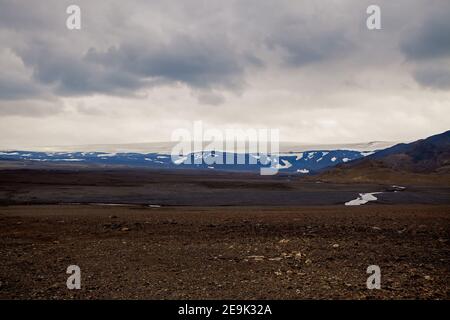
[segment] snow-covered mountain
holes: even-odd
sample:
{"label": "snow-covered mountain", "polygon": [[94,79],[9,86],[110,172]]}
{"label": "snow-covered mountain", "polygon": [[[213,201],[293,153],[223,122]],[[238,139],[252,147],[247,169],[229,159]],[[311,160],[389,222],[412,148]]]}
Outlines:
{"label": "snow-covered mountain", "polygon": [[[381,146],[389,145],[389,143],[369,143],[341,146],[333,145],[334,149],[321,146],[283,145],[279,154],[275,155],[269,155],[267,159],[256,154],[242,153],[234,153],[218,151],[203,151],[195,152],[172,159],[170,155],[169,144],[145,145],[136,144],[132,145],[120,145],[77,147],[68,147],[63,151],[59,147],[59,151],[48,149],[44,151],[24,151],[12,150],[0,152],[0,160],[17,161],[28,163],[75,163],[87,165],[101,165],[105,166],[116,165],[131,167],[139,167],[177,169],[193,169],[247,171],[259,171],[261,167],[276,167],[280,172],[292,173],[301,175],[314,173],[333,166],[370,155]],[[152,147],[153,151],[147,152],[142,150]],[[137,149],[140,146],[140,151],[132,151]],[[231,158],[234,164],[229,164]],[[71,149],[79,151],[68,151]],[[270,163],[265,162],[270,159]]]}

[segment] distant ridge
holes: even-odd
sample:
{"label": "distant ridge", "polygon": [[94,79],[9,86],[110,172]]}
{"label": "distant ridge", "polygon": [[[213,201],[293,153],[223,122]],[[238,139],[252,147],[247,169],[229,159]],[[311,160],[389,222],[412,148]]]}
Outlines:
{"label": "distant ridge", "polygon": [[328,170],[318,176],[319,179],[327,181],[352,182],[373,182],[402,181],[406,182],[416,180],[428,183],[450,185],[450,130],[410,143],[401,143],[377,152],[364,158],[340,164],[334,168]]}
{"label": "distant ridge", "polygon": [[[172,149],[176,144],[178,142],[152,142],[148,143],[138,143],[116,144],[97,144],[81,145],[59,146],[22,147],[20,148],[0,148],[0,151],[12,151],[23,150],[39,152],[93,152],[116,153],[151,153],[170,154]],[[369,142],[336,144],[305,144],[294,142],[280,142],[280,153],[289,153],[324,150],[340,150],[363,151],[372,151],[384,149],[392,146],[399,142],[379,141],[373,141]],[[196,151],[200,150],[192,150]]]}

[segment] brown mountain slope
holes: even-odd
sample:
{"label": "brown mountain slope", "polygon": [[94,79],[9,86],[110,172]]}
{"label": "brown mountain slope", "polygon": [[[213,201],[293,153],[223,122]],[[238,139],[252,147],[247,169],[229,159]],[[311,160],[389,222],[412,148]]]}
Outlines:
{"label": "brown mountain slope", "polygon": [[423,140],[419,140],[409,144],[399,144],[392,147],[379,151],[368,157],[340,165],[326,171],[315,177],[322,181],[348,183],[361,182],[399,184],[433,185],[450,186],[450,130],[441,134],[435,135]]}

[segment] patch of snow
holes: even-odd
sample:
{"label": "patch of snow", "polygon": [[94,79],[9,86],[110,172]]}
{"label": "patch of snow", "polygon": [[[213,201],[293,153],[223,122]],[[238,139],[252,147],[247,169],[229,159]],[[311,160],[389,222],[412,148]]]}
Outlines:
{"label": "patch of snow", "polygon": [[[98,156],[103,157],[112,157],[117,155],[117,153],[101,153],[103,154],[99,154]],[[85,154],[87,153],[82,153],[83,156],[87,155]]]}
{"label": "patch of snow", "polygon": [[160,155],[155,158],[161,159],[165,159],[170,157],[167,156]]}
{"label": "patch of snow", "polygon": [[331,160],[333,162],[334,162],[338,159],[336,157],[332,157]]}
{"label": "patch of snow", "polygon": [[297,169],[298,174],[299,173],[306,174],[310,172],[308,169]]}
{"label": "patch of snow", "polygon": [[343,162],[347,162],[351,160],[348,158],[343,158],[342,160]]}
{"label": "patch of snow", "polygon": [[188,157],[186,156],[182,157],[177,158],[179,159],[173,160],[172,158],[173,163],[177,165],[179,165],[186,161]]}
{"label": "patch of snow", "polygon": [[278,163],[275,166],[276,169],[286,169],[292,166],[292,165],[289,161],[282,159],[281,160],[282,163],[283,161],[284,165],[282,165]]}
{"label": "patch of snow", "polygon": [[366,203],[370,201],[375,201],[378,199],[373,195],[383,193],[381,192],[373,192],[371,193],[360,193],[357,199],[352,200],[345,203],[346,206],[350,206],[361,205]]}
{"label": "patch of snow", "polygon": [[0,152],[0,155],[19,155],[19,153],[17,152]]}
{"label": "patch of snow", "polygon": [[375,153],[375,151],[364,151],[359,153],[364,157],[368,156]]}
{"label": "patch of snow", "polygon": [[115,203],[88,203],[89,205],[100,206],[120,206],[118,207],[125,206],[129,206],[129,204]]}

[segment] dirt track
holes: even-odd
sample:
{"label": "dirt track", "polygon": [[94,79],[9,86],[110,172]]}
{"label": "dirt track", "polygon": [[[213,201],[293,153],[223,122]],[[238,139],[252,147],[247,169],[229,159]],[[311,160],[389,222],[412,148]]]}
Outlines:
{"label": "dirt track", "polygon": [[[394,298],[450,299],[450,206],[370,205],[359,207],[332,206],[328,207],[179,207],[159,208],[75,205],[69,206],[0,206],[0,253],[2,260],[0,267],[0,298],[48,298],[52,299],[81,298],[171,299],[208,298],[274,299],[333,298],[345,299]],[[66,287],[66,267],[72,264],[80,265],[82,275],[82,290],[70,292]],[[382,290],[367,290],[366,285],[366,267],[373,264],[380,265],[382,274]]]}

